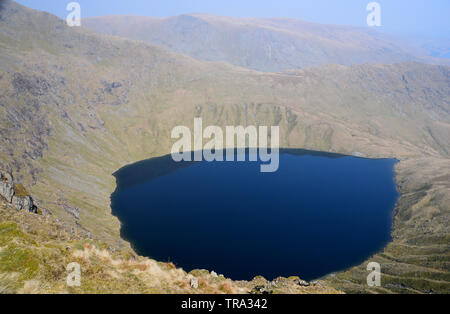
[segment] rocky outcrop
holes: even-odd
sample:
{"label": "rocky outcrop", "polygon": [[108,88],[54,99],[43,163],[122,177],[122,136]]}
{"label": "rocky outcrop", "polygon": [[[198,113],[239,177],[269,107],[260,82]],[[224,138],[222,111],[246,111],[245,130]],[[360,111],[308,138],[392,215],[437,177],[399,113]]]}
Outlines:
{"label": "rocky outcrop", "polygon": [[13,177],[11,173],[9,172],[4,171],[0,171],[0,179],[2,179],[9,182],[13,182]]}
{"label": "rocky outcrop", "polygon": [[18,94],[21,94],[27,92],[34,96],[43,96],[48,92],[50,88],[50,84],[45,78],[28,75],[26,75],[19,73],[14,73],[12,82],[13,86]]}
{"label": "rocky outcrop", "polygon": [[190,284],[191,286],[191,288],[196,289],[198,289],[199,286],[198,279],[194,278],[191,278]]}
{"label": "rocky outcrop", "polygon": [[[37,213],[37,209],[33,202],[33,199],[28,195],[23,195],[16,193],[16,186],[14,183],[12,174],[8,172],[4,171],[0,171],[0,195],[5,198],[7,202],[13,205],[19,211],[23,210],[34,213]],[[22,187],[23,188],[20,184],[18,187]]]}
{"label": "rocky outcrop", "polygon": [[0,184],[0,195],[3,196],[10,204],[12,201],[12,200],[14,193],[14,186],[12,183],[4,181],[1,181]]}
{"label": "rocky outcrop", "polygon": [[264,278],[260,276],[256,276],[250,283],[252,288],[250,292],[252,294],[273,294],[286,293],[286,291],[307,291],[310,289],[320,291],[324,284],[320,281],[315,281],[310,283],[296,276],[292,276],[288,278],[279,277],[271,281],[269,281]]}
{"label": "rocky outcrop", "polygon": [[307,281],[296,278],[296,279],[293,280],[295,284],[300,285],[298,286],[306,287],[310,286],[310,282],[309,284]]}
{"label": "rocky outcrop", "polygon": [[30,212],[37,213],[36,207],[34,206],[32,198],[29,196],[20,197],[16,196],[13,196],[12,200],[12,204],[16,209],[20,211],[22,210]]}
{"label": "rocky outcrop", "polygon": [[68,201],[64,197],[60,197],[62,198],[59,198],[57,204],[61,207],[67,212],[72,215],[75,219],[79,220],[80,219],[80,215],[79,208],[77,207],[72,207],[68,205]]}
{"label": "rocky outcrop", "polygon": [[6,199],[9,203],[11,203],[14,195],[14,186],[13,179],[12,175],[8,172],[0,171],[0,195]]}

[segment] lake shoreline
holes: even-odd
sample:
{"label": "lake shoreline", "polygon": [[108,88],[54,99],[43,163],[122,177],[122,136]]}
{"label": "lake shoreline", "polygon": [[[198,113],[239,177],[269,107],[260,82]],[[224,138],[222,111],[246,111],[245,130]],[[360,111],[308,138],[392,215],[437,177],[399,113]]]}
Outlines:
{"label": "lake shoreline", "polygon": [[[280,154],[287,154],[295,156],[318,156],[332,158],[340,158],[349,157],[357,159],[374,160],[391,160],[395,161],[393,168],[395,169],[395,165],[398,163],[398,159],[386,158],[370,158],[366,157],[352,156],[341,154],[307,150],[303,149],[280,149]],[[114,173],[117,183],[115,193],[119,189],[129,185],[133,178],[127,178],[128,182],[124,184],[118,180],[118,177],[124,173],[122,172],[156,161],[162,163],[166,162],[170,160],[170,155],[160,157],[152,158],[128,165],[120,169]],[[320,276],[314,279],[319,279],[324,278],[335,273],[339,273],[351,268],[360,263],[360,260],[339,270],[331,272],[327,275]],[[130,243],[134,250],[138,253],[140,253],[138,248],[122,234],[123,227],[122,220],[121,222],[121,238]],[[376,254],[383,250],[392,240],[391,237],[388,242],[384,244],[372,254]],[[160,171],[158,172],[150,173],[155,178],[166,175]],[[393,221],[395,214],[394,212],[396,205],[390,210],[391,222]],[[396,191],[398,191],[395,176],[395,170],[393,170],[394,176],[391,178],[394,183]],[[392,236],[393,223],[389,227],[389,235]],[[401,196],[399,194],[396,200],[396,204],[398,200]],[[115,213],[112,214],[118,218]],[[147,172],[145,175],[150,175]]]}

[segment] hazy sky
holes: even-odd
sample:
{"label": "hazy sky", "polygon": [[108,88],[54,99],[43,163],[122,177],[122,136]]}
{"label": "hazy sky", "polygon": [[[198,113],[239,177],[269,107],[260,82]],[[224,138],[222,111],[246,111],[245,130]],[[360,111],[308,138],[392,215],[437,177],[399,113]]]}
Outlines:
{"label": "hazy sky", "polygon": [[[205,13],[219,15],[241,17],[291,17],[314,22],[330,24],[342,24],[360,26],[367,26],[366,21],[367,15],[366,6],[372,0],[78,0],[81,6],[82,17],[126,14],[162,17],[177,15],[187,13]],[[442,38],[450,38],[450,0],[378,0],[382,10],[381,26],[379,30],[395,34],[414,36]],[[67,16],[66,5],[72,1],[65,0],[17,0],[19,3],[63,17]]]}

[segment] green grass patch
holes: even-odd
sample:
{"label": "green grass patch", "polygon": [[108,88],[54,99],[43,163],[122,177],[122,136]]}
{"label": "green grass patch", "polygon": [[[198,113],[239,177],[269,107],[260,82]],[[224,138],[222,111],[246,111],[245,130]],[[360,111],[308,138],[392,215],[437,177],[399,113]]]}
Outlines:
{"label": "green grass patch", "polygon": [[4,223],[0,223],[0,245],[3,246],[10,244],[14,239],[22,239],[26,240],[26,235],[21,231],[16,223],[10,222],[2,222]]}
{"label": "green grass patch", "polygon": [[18,245],[10,244],[8,247],[3,249],[0,253],[0,272],[4,272],[19,273],[19,281],[24,281],[29,280],[35,278],[38,272],[40,263],[39,260],[33,253],[30,249],[17,246]]}
{"label": "green grass patch", "polygon": [[27,191],[23,185],[19,184],[15,184],[14,191],[14,195],[18,197],[25,197],[30,195]]}

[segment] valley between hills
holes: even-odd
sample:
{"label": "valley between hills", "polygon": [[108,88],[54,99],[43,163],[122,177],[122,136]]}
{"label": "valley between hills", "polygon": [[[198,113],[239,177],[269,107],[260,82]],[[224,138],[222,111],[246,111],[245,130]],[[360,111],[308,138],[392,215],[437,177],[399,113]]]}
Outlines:
{"label": "valley between hills", "polygon": [[[200,61],[151,43],[96,33],[84,28],[68,28],[64,21],[44,12],[29,9],[7,0],[0,3],[0,168],[12,173],[16,183],[22,185],[32,197],[41,215],[15,211],[4,199],[0,203],[0,292],[13,293],[71,292],[80,293],[137,292],[154,293],[207,293],[260,292],[264,289],[276,293],[450,293],[450,158],[450,70],[448,66],[412,62],[321,65],[286,71],[282,66],[278,72],[261,72],[223,62]],[[188,274],[171,263],[158,262],[135,255],[129,243],[120,238],[120,222],[111,214],[110,197],[116,186],[113,173],[124,166],[142,160],[169,154],[172,143],[170,132],[177,125],[191,126],[195,117],[201,117],[206,125],[280,125],[280,146],[377,158],[398,158],[395,180],[401,195],[394,213],[393,242],[369,260],[382,264],[382,287],[369,288],[366,283],[366,263],[324,278],[308,286],[303,285],[300,274],[273,282],[258,278],[251,282],[236,282],[199,270]],[[65,266],[74,260],[83,266],[87,284],[79,288],[68,288],[65,284]],[[189,285],[193,276],[198,280],[198,290]]]}

